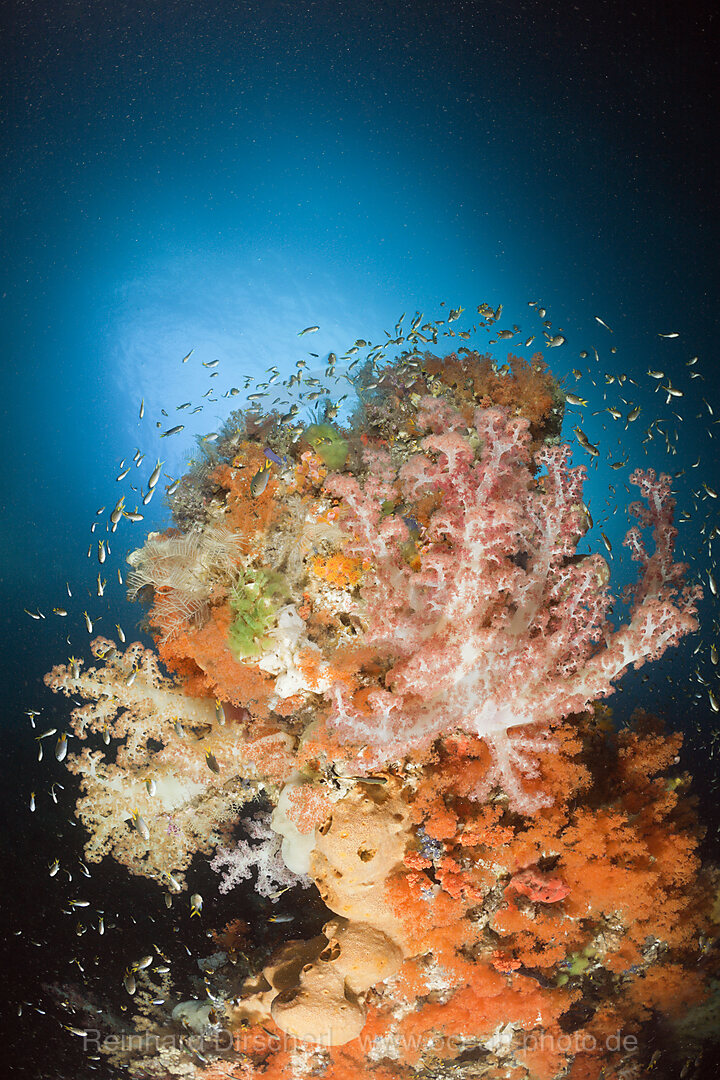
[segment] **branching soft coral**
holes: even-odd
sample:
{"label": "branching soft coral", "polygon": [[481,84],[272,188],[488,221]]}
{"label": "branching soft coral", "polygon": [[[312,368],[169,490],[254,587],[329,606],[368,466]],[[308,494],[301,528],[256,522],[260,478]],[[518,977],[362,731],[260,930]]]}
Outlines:
{"label": "branching soft coral", "polygon": [[[335,687],[332,723],[348,741],[368,740],[385,747],[387,758],[447,730],[461,730],[487,738],[495,759],[489,780],[500,782],[520,806],[528,809],[543,800],[527,798],[517,777],[533,769],[533,758],[542,747],[543,734],[508,737],[508,729],[546,723],[586,707],[589,702],[612,691],[614,680],[628,667],[656,657],[697,625],[693,617],[698,590],[680,587],[683,568],[672,564],[672,503],[667,478],[648,473],[633,475],[649,505],[638,513],[643,525],[652,525],[656,551],[648,557],[636,529],[628,535],[635,556],[643,563],[643,575],[635,590],[629,624],[615,632],[606,618],[611,599],[607,564],[598,554],[578,558],[574,551],[587,523],[582,500],[583,468],[568,468],[568,447],[544,447],[533,458],[538,477],[530,469],[528,423],[497,409],[477,409],[470,435],[462,416],[442,400],[427,398],[420,403],[416,425],[428,433],[415,453],[397,471],[388,450],[370,443],[365,450],[365,484],[348,474],[330,476],[325,487],[346,507],[347,554],[370,561],[361,586],[365,638],[386,664],[385,682],[366,697],[371,709],[358,710],[344,687]],[[411,568],[401,550],[409,538],[408,512],[429,493],[441,496],[418,540],[420,569]],[[389,506],[402,506],[404,514],[382,512]]]}
{"label": "branching soft coral", "polygon": [[228,604],[211,607],[208,619],[202,627],[185,627],[170,640],[157,645],[159,656],[171,670],[184,674],[188,664],[193,664],[192,692],[215,697],[249,709],[254,715],[263,718],[268,715],[269,701],[273,693],[273,683],[255,664],[239,662],[232,651],[229,638],[234,615]]}
{"label": "branching soft coral", "polygon": [[465,356],[453,354],[442,358],[426,353],[424,357],[423,370],[452,390],[455,400],[468,423],[472,421],[474,408],[477,404],[507,407],[513,416],[522,416],[527,419],[534,447],[538,448],[542,439],[558,430],[562,411],[559,407],[555,423],[550,422],[553,405],[558,406],[562,398],[541,352],[534,353],[530,362],[521,357],[509,354],[501,373],[496,362],[490,354],[482,355],[468,351]]}
{"label": "branching soft coral", "polygon": [[98,862],[108,852],[134,873],[162,880],[171,873],[179,882],[194,853],[210,851],[232,826],[241,807],[256,794],[251,779],[257,776],[257,761],[262,762],[263,779],[288,773],[289,736],[279,731],[254,732],[254,741],[249,741],[244,727],[238,723],[218,724],[214,701],[188,697],[159,671],[156,656],[137,642],[121,654],[110,640],[97,637],[90,646],[95,656],[104,660],[104,665],[82,672],[79,665],[57,666],[45,679],[50,689],[90,701],[74,709],[71,724],[75,737],[82,742],[92,736],[111,748],[109,761],[104,750],[86,748],[78,755],[68,754],[68,768],[82,777],[83,796],[77,802],[77,813],[91,833],[85,847],[87,859]]}
{"label": "branching soft coral", "polygon": [[255,814],[244,822],[244,828],[253,844],[245,840],[237,840],[232,847],[220,846],[210,864],[213,870],[222,874],[219,891],[226,894],[240,881],[249,878],[254,870],[257,874],[255,889],[258,894],[276,903],[286,888],[299,884],[310,885],[310,880],[307,876],[297,875],[287,868],[280,854],[282,837],[271,829],[268,815]]}

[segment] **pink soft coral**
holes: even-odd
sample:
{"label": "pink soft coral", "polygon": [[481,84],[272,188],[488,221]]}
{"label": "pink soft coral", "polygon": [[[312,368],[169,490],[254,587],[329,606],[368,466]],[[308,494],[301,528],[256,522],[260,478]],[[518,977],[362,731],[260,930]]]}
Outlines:
{"label": "pink soft coral", "polygon": [[[531,809],[518,774],[532,775],[535,752],[542,746],[546,732],[506,734],[509,729],[550,723],[613,691],[612,682],[629,666],[657,656],[696,626],[694,613],[698,590],[682,588],[683,567],[673,564],[672,501],[667,478],[639,472],[632,474],[648,504],[631,507],[643,525],[652,526],[656,552],[647,556],[637,527],[626,538],[644,569],[633,593],[629,624],[616,632],[606,618],[611,602],[608,566],[599,555],[576,556],[575,549],[588,521],[581,498],[585,469],[568,467],[568,446],[544,447],[534,456],[535,474],[530,465],[528,422],[501,409],[477,409],[472,430],[459,412],[443,401],[429,396],[421,402],[416,425],[428,432],[415,453],[397,470],[388,451],[373,443],[364,449],[368,474],[363,485],[348,474],[329,476],[325,488],[345,503],[349,541],[344,553],[369,561],[361,592],[366,636],[387,668],[383,685],[367,695],[368,710],[358,711],[346,686],[334,686],[331,724],[347,741],[373,743],[379,760],[401,754],[410,746],[458,729],[487,739],[495,761],[487,782],[500,782],[518,805]],[[433,507],[418,541],[419,568],[405,557],[409,515],[429,500]]]}

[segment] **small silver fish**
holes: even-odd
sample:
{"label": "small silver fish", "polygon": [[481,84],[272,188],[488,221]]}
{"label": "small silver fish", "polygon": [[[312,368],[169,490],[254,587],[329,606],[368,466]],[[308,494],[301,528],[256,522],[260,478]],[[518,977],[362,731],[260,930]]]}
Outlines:
{"label": "small silver fish", "polygon": [[162,433],[160,436],[160,438],[168,437],[180,432],[184,429],[184,425],[176,425],[167,431]]}
{"label": "small silver fish", "polygon": [[220,768],[216,758],[214,754],[210,751],[206,751],[206,762],[209,769],[216,774],[220,774]]}
{"label": "small silver fish", "polygon": [[662,338],[671,339],[678,338],[680,335],[676,332],[672,332],[668,333],[658,333],[658,337]]}
{"label": "small silver fish", "polygon": [[181,363],[186,363],[193,353],[194,352],[194,348],[193,347],[182,359]]}
{"label": "small silver fish", "polygon": [[62,762],[65,758],[67,754],[67,733],[62,733],[57,742],[55,750],[55,756],[58,762]]}
{"label": "small silver fish", "polygon": [[667,386],[661,384],[661,389],[665,391],[667,395],[666,404],[669,404],[673,397],[679,398],[684,396],[682,391],[672,385],[670,379]]}
{"label": "small silver fish", "polygon": [[148,483],[148,488],[153,489],[156,485],[158,481],[160,475],[162,464],[165,463],[158,460],[149,478]]}
{"label": "small silver fish", "polygon": [[297,336],[304,336],[305,334],[312,333],[319,331],[320,327],[317,325],[313,325],[315,326],[310,326],[305,328],[299,332]]}
{"label": "small silver fish", "polygon": [[271,467],[271,463],[269,460],[253,477],[250,484],[250,492],[252,497],[256,498],[262,495],[266,489],[269,480]]}
{"label": "small silver fish", "polygon": [[148,842],[150,839],[150,832],[147,824],[137,810],[132,811],[132,821],[136,830],[144,841]]}
{"label": "small silver fish", "polygon": [[611,333],[613,333],[613,331],[604,320],[597,316],[594,316],[595,320],[601,325],[605,328]]}
{"label": "small silver fish", "polygon": [[182,891],[182,887],[175,877],[167,872],[163,872],[168,881],[171,891],[175,893],[179,893]]}
{"label": "small silver fish", "polygon": [[591,444],[586,434],[577,425],[573,429],[580,444],[591,456],[599,456],[599,451],[596,445]]}
{"label": "small silver fish", "polygon": [[190,898],[191,917],[201,915],[203,907],[203,897],[198,893],[194,893]]}

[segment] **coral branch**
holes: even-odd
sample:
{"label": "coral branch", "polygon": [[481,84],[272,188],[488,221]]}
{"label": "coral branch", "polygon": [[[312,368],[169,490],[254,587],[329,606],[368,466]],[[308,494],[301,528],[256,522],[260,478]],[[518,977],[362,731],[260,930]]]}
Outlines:
{"label": "coral branch", "polygon": [[[683,567],[673,564],[672,502],[667,478],[638,473],[633,476],[648,504],[632,506],[642,524],[652,526],[656,552],[647,557],[637,528],[627,538],[645,571],[633,595],[629,625],[615,632],[606,616],[612,601],[607,563],[598,555],[578,556],[575,549],[588,524],[582,496],[585,469],[568,467],[569,447],[542,447],[530,465],[528,423],[501,409],[476,409],[473,428],[446,402],[426,397],[420,404],[416,426],[428,432],[415,453],[395,472],[389,452],[375,446],[365,453],[368,475],[364,484],[346,474],[328,477],[325,488],[346,507],[347,553],[369,563],[361,588],[366,641],[374,645],[385,668],[384,686],[368,694],[361,710],[346,686],[334,686],[331,723],[344,739],[384,745],[387,757],[453,729],[479,735],[492,743],[497,776],[510,783],[521,766],[505,734],[508,729],[554,721],[586,707],[592,700],[612,692],[614,680],[630,665],[658,656],[696,626],[694,612],[699,590],[682,588]],[[417,545],[420,567],[410,564],[403,551],[410,537],[408,521],[421,523]],[[431,496],[431,508],[422,521],[422,506]]]}

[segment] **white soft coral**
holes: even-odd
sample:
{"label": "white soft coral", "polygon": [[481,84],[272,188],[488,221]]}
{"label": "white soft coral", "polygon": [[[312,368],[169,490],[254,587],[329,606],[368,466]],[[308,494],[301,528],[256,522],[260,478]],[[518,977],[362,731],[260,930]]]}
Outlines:
{"label": "white soft coral", "polygon": [[[322,673],[325,666],[320,648],[308,639],[305,624],[293,605],[287,605],[279,614],[276,627],[266,635],[271,643],[271,647],[258,662],[258,666],[264,671],[276,677],[275,687],[278,698],[288,698],[305,691],[319,692],[329,688],[330,680]],[[309,652],[317,654],[318,666],[311,675],[300,666],[300,654]]]}

